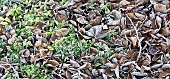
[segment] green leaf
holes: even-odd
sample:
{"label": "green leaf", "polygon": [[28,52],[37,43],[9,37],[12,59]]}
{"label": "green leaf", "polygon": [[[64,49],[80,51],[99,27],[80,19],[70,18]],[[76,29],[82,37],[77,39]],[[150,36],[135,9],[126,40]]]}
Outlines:
{"label": "green leaf", "polygon": [[14,13],[15,9],[10,9],[6,14],[6,16],[8,16]]}
{"label": "green leaf", "polygon": [[101,63],[97,63],[96,62],[95,67],[98,67],[102,65]]}
{"label": "green leaf", "polygon": [[53,49],[54,51],[54,48],[50,46],[48,46],[48,49],[52,51]]}

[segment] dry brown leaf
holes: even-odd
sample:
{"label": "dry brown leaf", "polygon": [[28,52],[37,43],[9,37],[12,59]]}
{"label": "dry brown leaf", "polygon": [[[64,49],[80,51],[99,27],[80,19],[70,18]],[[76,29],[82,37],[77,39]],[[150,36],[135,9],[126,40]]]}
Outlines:
{"label": "dry brown leaf", "polygon": [[130,4],[130,2],[126,0],[122,0],[119,4],[119,5],[124,6]]}
{"label": "dry brown leaf", "polygon": [[46,66],[51,67],[55,67],[59,65],[59,63],[55,60],[48,60],[43,64]]}
{"label": "dry brown leaf", "polygon": [[68,28],[62,28],[58,30],[53,34],[52,33],[51,40],[54,41],[56,40],[54,39],[56,39],[63,36],[68,34],[69,30]]}
{"label": "dry brown leaf", "polygon": [[137,37],[130,37],[130,41],[131,40],[134,47],[136,46],[137,42]]}
{"label": "dry brown leaf", "polygon": [[151,62],[147,60],[144,60],[142,63],[143,66],[146,66],[150,64]]}
{"label": "dry brown leaf", "polygon": [[34,55],[30,55],[30,59],[28,60],[32,63],[35,63],[38,58],[38,56]]}
{"label": "dry brown leaf", "polygon": [[169,28],[161,28],[160,33],[164,36],[169,36],[170,34],[170,32]]}
{"label": "dry brown leaf", "polygon": [[96,55],[100,53],[99,52],[96,48],[92,47],[90,47],[90,51],[92,55]]}
{"label": "dry brown leaf", "polygon": [[43,29],[41,28],[46,24],[40,21],[36,23],[36,25],[39,29]]}
{"label": "dry brown leaf", "polygon": [[81,24],[86,24],[88,22],[86,21],[84,16],[79,16],[77,19],[77,21]]}
{"label": "dry brown leaf", "polygon": [[110,14],[111,16],[117,19],[121,19],[122,15],[121,17],[121,12],[116,10],[112,10],[112,12]]}
{"label": "dry brown leaf", "polygon": [[117,66],[116,64],[108,63],[106,63],[105,66],[115,69]]}
{"label": "dry brown leaf", "polygon": [[71,79],[72,77],[71,78],[72,74],[67,70],[66,71],[66,75],[67,79]]}
{"label": "dry brown leaf", "polygon": [[132,50],[128,50],[126,53],[128,57],[132,57],[132,55],[134,51]]}
{"label": "dry brown leaf", "polygon": [[137,19],[136,15],[134,14],[136,13],[127,13],[127,14],[130,18]]}
{"label": "dry brown leaf", "polygon": [[2,61],[0,61],[0,67],[2,67],[6,70],[9,70],[13,67],[11,65],[6,62]]}
{"label": "dry brown leaf", "polygon": [[42,40],[40,38],[39,40],[35,42],[35,46],[38,47],[41,45],[42,45]]}
{"label": "dry brown leaf", "polygon": [[56,35],[59,37],[61,37],[68,34],[69,30],[68,28],[62,28],[58,30],[55,32],[55,36]]}
{"label": "dry brown leaf", "polygon": [[91,23],[93,24],[91,25],[97,25],[101,23],[102,17],[101,16],[97,16],[95,19],[91,19],[90,22]]}
{"label": "dry brown leaf", "polygon": [[135,30],[133,29],[127,30],[129,29],[124,29],[123,31],[122,29],[121,35],[125,35],[130,36],[134,33],[135,33]]}
{"label": "dry brown leaf", "polygon": [[30,51],[27,49],[23,49],[25,50],[22,50],[18,53],[23,57],[29,57],[30,55]]}
{"label": "dry brown leaf", "polygon": [[133,60],[135,60],[136,61],[138,57],[139,52],[137,51],[136,50],[133,54]]}
{"label": "dry brown leaf", "polygon": [[65,11],[63,10],[59,11],[58,10],[58,14],[57,12],[56,17],[57,21],[61,23],[62,22],[67,20],[68,19]]}
{"label": "dry brown leaf", "polygon": [[143,20],[147,17],[144,15],[139,13],[135,13],[135,15],[136,17],[141,19],[142,20]]}
{"label": "dry brown leaf", "polygon": [[81,28],[79,29],[82,34],[86,34],[84,33],[86,32],[84,28]]}
{"label": "dry brown leaf", "polygon": [[75,21],[71,20],[68,21],[74,26],[77,27],[77,23]]}

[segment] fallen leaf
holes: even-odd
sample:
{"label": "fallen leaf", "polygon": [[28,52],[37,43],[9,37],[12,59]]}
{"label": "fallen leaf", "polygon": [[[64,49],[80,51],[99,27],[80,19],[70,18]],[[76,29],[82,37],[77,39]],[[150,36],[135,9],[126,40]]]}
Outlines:
{"label": "fallen leaf", "polygon": [[108,63],[106,63],[105,66],[115,69],[117,66],[116,64]]}
{"label": "fallen leaf", "polygon": [[55,60],[48,60],[43,64],[46,66],[51,67],[55,67],[59,65],[59,63]]}
{"label": "fallen leaf", "polygon": [[77,21],[81,24],[86,24],[88,22],[84,19],[86,18],[82,16],[78,16]]}
{"label": "fallen leaf", "polygon": [[126,0],[122,0],[119,4],[122,6],[124,6],[130,4],[130,2]]}
{"label": "fallen leaf", "polygon": [[96,48],[92,47],[90,47],[90,53],[91,51],[92,55],[96,55],[100,53],[99,52]]}
{"label": "fallen leaf", "polygon": [[134,47],[136,46],[137,41],[137,37],[130,37],[130,41],[131,40]]}

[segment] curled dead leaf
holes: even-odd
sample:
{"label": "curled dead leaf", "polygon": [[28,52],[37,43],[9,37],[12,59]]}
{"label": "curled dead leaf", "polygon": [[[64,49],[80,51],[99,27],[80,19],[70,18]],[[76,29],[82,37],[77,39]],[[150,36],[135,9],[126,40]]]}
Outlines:
{"label": "curled dead leaf", "polygon": [[119,5],[124,6],[128,5],[129,3],[130,5],[130,2],[126,0],[122,0],[119,4]]}
{"label": "curled dead leaf", "polygon": [[137,41],[137,37],[130,37],[130,41],[131,40],[134,47],[136,46]]}
{"label": "curled dead leaf", "polygon": [[69,31],[69,29],[67,28],[62,28],[58,30],[57,30],[55,34],[61,37],[62,36],[67,35]]}
{"label": "curled dead leaf", "polygon": [[37,47],[41,45],[42,45],[42,40],[40,38],[39,40],[35,42],[35,46]]}
{"label": "curled dead leaf", "polygon": [[30,51],[27,49],[23,49],[25,50],[22,50],[18,53],[23,57],[29,57],[30,55]]}
{"label": "curled dead leaf", "polygon": [[39,29],[43,29],[41,28],[46,24],[40,21],[36,23],[36,25]]}
{"label": "curled dead leaf", "polygon": [[117,19],[121,19],[122,15],[121,17],[121,12],[116,10],[112,10],[112,12],[110,14],[111,16]]}
{"label": "curled dead leaf", "polygon": [[82,34],[85,34],[85,29],[83,28],[81,28],[79,29]]}
{"label": "curled dead leaf", "polygon": [[2,61],[0,61],[0,67],[2,67],[6,70],[9,70],[13,67],[11,65],[6,62]]}
{"label": "curled dead leaf", "polygon": [[146,66],[150,64],[151,62],[147,60],[144,60],[142,63],[142,65]]}
{"label": "curled dead leaf", "polygon": [[68,21],[74,26],[77,26],[77,23],[75,21],[71,20]]}
{"label": "curled dead leaf", "polygon": [[63,36],[68,34],[69,30],[68,28],[62,28],[58,30],[53,34],[52,33],[51,40],[54,41],[56,40],[54,39],[56,39]]}
{"label": "curled dead leaf", "polygon": [[92,47],[90,47],[90,53],[91,51],[92,55],[96,55],[100,53],[99,52],[96,48]]}
{"label": "curled dead leaf", "polygon": [[105,37],[110,33],[107,31],[102,30],[103,25],[96,25],[98,26],[94,26],[87,31],[86,32],[87,35],[91,37],[93,37],[97,39],[100,39]]}
{"label": "curled dead leaf", "polygon": [[106,63],[105,66],[115,69],[117,66],[116,64],[108,63]]}
{"label": "curled dead leaf", "polygon": [[140,19],[143,20],[147,17],[146,16],[142,14],[138,13],[135,13],[135,16]]}
{"label": "curled dead leaf", "polygon": [[46,66],[51,67],[55,67],[59,65],[59,63],[55,60],[48,60],[43,64]]}
{"label": "curled dead leaf", "polygon": [[86,21],[84,16],[79,16],[77,19],[77,21],[81,24],[86,24],[88,22]]}
{"label": "curled dead leaf", "polygon": [[68,18],[65,11],[63,10],[59,11],[58,10],[58,14],[57,12],[56,17],[57,21],[61,23],[62,22],[67,20]]}
{"label": "curled dead leaf", "polygon": [[[136,13],[127,13],[127,14],[130,18],[137,19],[136,15],[134,14]],[[137,12],[136,14],[138,15]]]}

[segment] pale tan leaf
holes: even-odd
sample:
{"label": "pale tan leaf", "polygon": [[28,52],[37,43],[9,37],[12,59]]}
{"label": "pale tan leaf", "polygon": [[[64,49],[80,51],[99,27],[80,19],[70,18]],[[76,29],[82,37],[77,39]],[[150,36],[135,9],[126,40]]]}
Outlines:
{"label": "pale tan leaf", "polygon": [[130,41],[131,40],[134,47],[136,46],[137,41],[137,37],[130,37]]}

